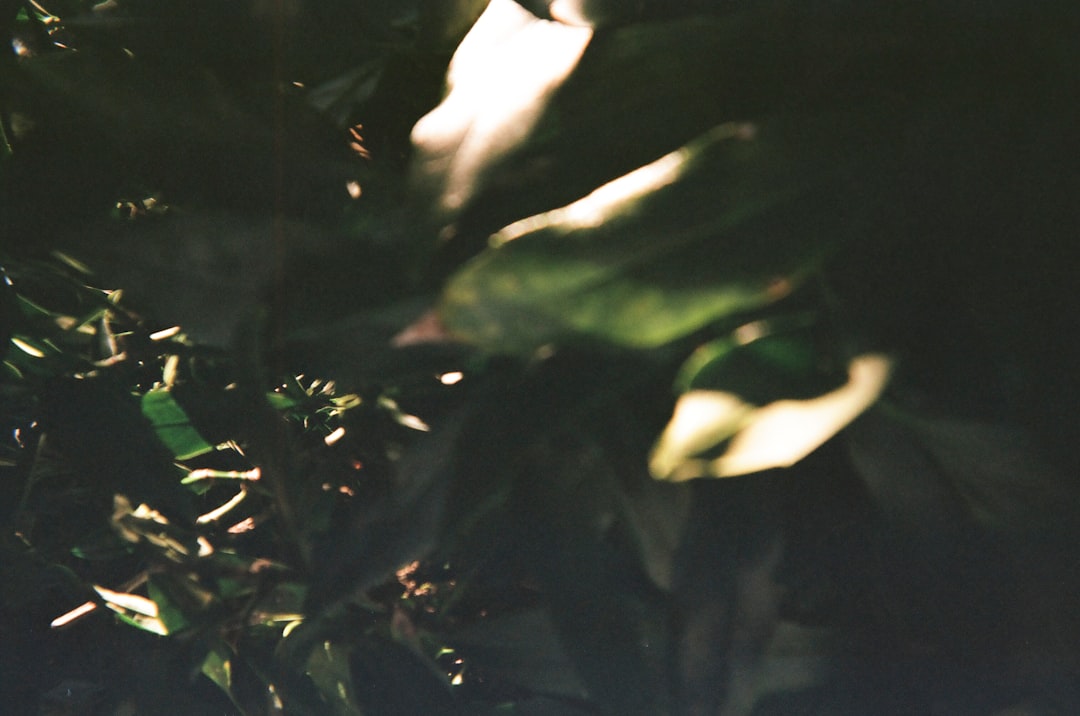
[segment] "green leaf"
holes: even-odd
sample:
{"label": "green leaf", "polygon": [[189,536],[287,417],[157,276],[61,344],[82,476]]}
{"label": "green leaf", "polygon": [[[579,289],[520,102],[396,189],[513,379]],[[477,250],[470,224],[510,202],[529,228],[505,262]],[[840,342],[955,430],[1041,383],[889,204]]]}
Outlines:
{"label": "green leaf", "polygon": [[168,389],[160,388],[148,392],[142,396],[141,402],[142,412],[151,422],[160,440],[164,443],[177,459],[184,460],[211,452],[216,449],[202,437],[192,424],[184,410],[174,399]]}
{"label": "green leaf", "polygon": [[121,620],[139,629],[163,636],[170,633],[168,628],[160,618],[158,605],[151,599],[139,595],[115,591],[95,585],[94,589],[109,609],[115,612]]}
{"label": "green leaf", "polygon": [[674,382],[680,393],[698,389],[736,390],[742,398],[759,405],[778,399],[812,397],[840,385],[844,380],[834,366],[838,361],[824,352],[812,332],[813,322],[809,315],[775,317],[744,324],[728,335],[700,346],[683,364]]}
{"label": "green leaf", "polygon": [[[678,481],[706,476],[729,477],[793,465],[837,433],[877,400],[890,377],[892,361],[883,355],[865,354],[850,361],[848,382],[835,390],[803,400],[779,399],[762,406],[748,402],[734,392],[714,390],[692,390],[679,398],[672,417],[659,439],[650,458],[650,470],[656,478]],[[726,450],[717,458],[696,457],[729,441]]]}
{"label": "green leaf", "polygon": [[325,701],[330,705],[331,712],[340,716],[362,716],[363,712],[357,703],[353,691],[349,660],[350,648],[327,641],[312,651],[308,659],[306,671]]}
{"label": "green leaf", "polygon": [[169,634],[173,634],[190,626],[191,622],[185,615],[183,610],[170,596],[167,589],[163,589],[161,582],[163,576],[150,577],[147,587],[149,598],[159,607],[157,616]]}
{"label": "green leaf", "polygon": [[575,338],[589,338],[642,348],[663,345],[713,322],[775,302],[793,292],[819,264],[822,258],[856,227],[835,223],[826,190],[846,170],[827,151],[852,132],[836,117],[820,117],[812,121],[778,121],[763,125],[724,123],[680,149],[603,186],[568,206],[514,223],[491,238],[491,246],[450,279],[441,301],[441,319],[452,335],[494,352],[528,353],[544,345]]}
{"label": "green leaf", "polygon": [[232,696],[232,655],[224,645],[219,644],[208,653],[203,662],[200,671],[215,683],[227,694]]}

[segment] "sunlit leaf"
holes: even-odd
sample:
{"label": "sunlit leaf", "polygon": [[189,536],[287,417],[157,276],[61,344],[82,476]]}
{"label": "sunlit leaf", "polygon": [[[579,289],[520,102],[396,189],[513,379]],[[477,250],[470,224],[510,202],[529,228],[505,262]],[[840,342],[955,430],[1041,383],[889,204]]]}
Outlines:
{"label": "sunlit leaf", "polygon": [[209,652],[204,660],[200,669],[201,673],[208,677],[226,693],[232,696],[232,655],[224,645],[218,645]]}
{"label": "sunlit leaf", "polygon": [[[448,283],[441,304],[441,319],[452,335],[495,352],[528,352],[555,341],[589,337],[636,347],[652,347],[675,340],[714,321],[775,302],[793,292],[851,227],[826,230],[828,209],[818,193],[840,166],[827,164],[823,147],[825,131],[839,130],[820,119],[816,123],[724,124],[671,154],[595,190],[592,194],[563,208],[517,222],[492,237],[492,246],[460,270]],[[815,191],[805,191],[815,181]]]}
{"label": "sunlit leaf", "polygon": [[[728,477],[793,465],[825,442],[875,402],[888,382],[892,366],[891,360],[883,355],[865,354],[850,361],[848,382],[840,388],[814,398],[780,400],[759,406],[746,402],[737,394],[724,391],[692,391],[681,397],[650,458],[650,469],[655,477],[676,481],[705,476]],[[729,440],[727,448],[719,457],[708,459],[695,457]]]}
{"label": "sunlit leaf", "polygon": [[148,596],[158,607],[158,618],[169,633],[175,633],[188,627],[191,623],[185,616],[182,609],[177,606],[160,586],[160,581],[152,577],[148,583]]}
{"label": "sunlit leaf", "polygon": [[118,607],[126,611],[131,611],[146,617],[158,617],[158,606],[152,599],[136,594],[128,594],[124,592],[115,592],[103,586],[94,586],[94,591],[98,593],[110,607]]}
{"label": "sunlit leaf", "polygon": [[[15,347],[30,356],[36,358],[45,358],[50,349],[44,342],[40,342],[32,338],[26,338],[12,337],[11,340]],[[55,347],[51,350],[55,351]]]}
{"label": "sunlit leaf", "polygon": [[175,400],[170,392],[164,388],[146,392],[141,398],[142,412],[151,422],[159,438],[179,460],[184,460],[211,452],[215,449],[213,445],[206,441],[194,427],[184,410]]}
{"label": "sunlit leaf", "polygon": [[140,544],[170,562],[186,563],[206,556],[213,551],[206,539],[180,526],[172,524],[165,516],[144,503],[134,508],[126,495],[116,494],[113,501],[114,507],[111,522],[114,529],[125,540],[134,544]]}
{"label": "sunlit leaf", "polygon": [[120,620],[143,631],[149,632],[161,636],[166,636],[170,633],[161,620],[156,617],[143,615],[132,612],[125,612],[111,605],[107,605],[117,611],[117,615]]}
{"label": "sunlit leaf", "polygon": [[169,630],[159,616],[158,605],[149,598],[134,594],[118,592],[99,586],[94,586],[94,589],[104,601],[107,607],[117,613],[122,620],[139,628],[162,636],[168,634]]}

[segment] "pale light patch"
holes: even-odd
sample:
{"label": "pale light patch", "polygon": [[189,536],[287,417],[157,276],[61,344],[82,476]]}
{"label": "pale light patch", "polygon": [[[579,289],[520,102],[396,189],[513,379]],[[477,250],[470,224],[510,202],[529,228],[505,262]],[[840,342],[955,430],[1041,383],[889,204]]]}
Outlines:
{"label": "pale light patch", "polygon": [[[762,407],[751,405],[732,393],[720,391],[692,391],[681,398],[651,457],[650,470],[655,477],[675,481],[707,476],[724,477],[743,475],[768,469],[791,466],[819,447],[853,420],[877,400],[890,378],[893,362],[886,355],[864,354],[849,362],[849,382],[835,390],[809,400],[779,400]],[[692,456],[719,444],[728,437],[732,441],[723,455],[712,460],[696,459]]]}
{"label": "pale light patch", "polygon": [[463,371],[453,371],[451,372],[444,373],[438,376],[438,380],[444,385],[454,385],[462,381],[464,377]]}
{"label": "pale light patch", "polygon": [[93,365],[98,368],[107,368],[119,364],[128,358],[126,352],[121,352],[107,358],[93,362]]}
{"label": "pale light patch", "polygon": [[333,445],[346,435],[346,431],[344,427],[339,427],[324,437],[324,443],[328,446]]}
{"label": "pale light patch", "polygon": [[491,237],[489,245],[496,247],[537,230],[551,226],[567,231],[596,228],[629,208],[632,204],[673,183],[685,173],[687,164],[702,145],[725,140],[747,140],[755,135],[746,127],[754,127],[745,123],[726,123],[716,127],[697,140],[603,185],[584,197],[563,207],[517,221],[504,228]]}
{"label": "pale light patch", "polygon": [[232,498],[222,505],[196,518],[196,524],[204,524],[216,521],[236,507],[246,498],[247,490],[240,490]]}
{"label": "pale light patch", "polygon": [[88,601],[61,616],[54,619],[50,624],[50,628],[60,628],[76,621],[86,615],[94,611],[97,607],[96,603]]}
{"label": "pale light patch", "polygon": [[[150,507],[146,503],[142,503],[131,513],[134,518],[153,521],[158,524],[169,525],[168,519],[158,511]],[[116,498],[122,496],[114,496],[114,506],[116,502]]]}
{"label": "pale light patch", "polygon": [[520,220],[504,228],[490,238],[491,246],[498,246],[545,227],[554,225],[566,230],[594,228],[604,223],[611,217],[624,210],[625,206],[671,183],[677,179],[687,158],[686,150],[677,150],[665,156],[601,186],[586,196],[564,207]]}
{"label": "pale light patch", "polygon": [[255,521],[253,517],[248,517],[243,520],[229,527],[226,531],[230,534],[242,534],[250,531],[254,529],[256,525]]}
{"label": "pale light patch", "polygon": [[359,182],[355,181],[348,181],[346,184],[346,190],[350,197],[355,200],[360,198],[362,195],[362,188]]}
{"label": "pale light patch", "polygon": [[512,0],[492,0],[454,54],[447,77],[448,93],[442,103],[415,125],[412,134],[413,144],[433,162],[442,163],[451,155],[441,199],[442,208],[449,210],[459,208],[472,197],[480,171],[490,163],[492,157],[506,153],[528,135],[541,114],[549,96],[575,67],[592,37],[592,29],[539,19]]}
{"label": "pale light patch", "polygon": [[44,358],[46,354],[42,351],[30,344],[16,337],[12,337],[10,340],[18,349],[31,356],[37,358]]}
{"label": "pale light patch", "polygon": [[[268,690],[270,705],[277,712],[282,712],[284,708],[284,704],[272,683],[267,685]],[[291,631],[290,627],[299,626],[299,620],[294,624],[296,625],[290,624],[286,629],[286,633],[283,633],[283,636],[287,636],[287,632]]]}
{"label": "pale light patch", "polygon": [[203,468],[190,471],[188,475],[181,480],[181,484],[189,484],[203,480],[210,479],[231,479],[253,481],[258,481],[261,477],[261,469],[257,466],[249,470],[243,471],[226,471]]}
{"label": "pale light patch", "polygon": [[180,333],[181,329],[180,325],[176,325],[165,329],[151,333],[149,337],[151,341],[161,341],[175,336]]}
{"label": "pale light patch", "polygon": [[768,322],[763,320],[758,320],[739,326],[733,333],[733,337],[736,343],[741,346],[747,345],[770,334],[770,327]]}
{"label": "pale light patch", "polygon": [[581,14],[580,3],[566,0],[555,0],[550,5],[548,11],[552,18],[561,22],[569,24],[587,24],[587,19]]}
{"label": "pale light patch", "polygon": [[156,602],[146,597],[134,594],[114,591],[100,586],[95,585],[94,589],[104,601],[107,608],[117,613],[143,630],[163,636],[168,634],[168,629],[159,616],[159,608]]}
{"label": "pale light patch", "polygon": [[650,459],[650,471],[658,478],[670,479],[687,458],[711,448],[737,431],[745,418],[753,412],[753,406],[746,403],[734,394],[719,391],[693,390],[681,396],[677,402],[674,413],[664,430]]}
{"label": "pale light patch", "polygon": [[817,398],[803,401],[789,400],[777,401],[757,410],[750,425],[734,437],[728,451],[711,465],[710,473],[720,477],[741,475],[775,467],[788,467],[800,460],[825,442],[877,400],[888,381],[891,371],[891,361],[883,355],[865,355],[855,358],[849,365],[849,380],[844,386]]}
{"label": "pale light patch", "polygon": [[88,275],[93,273],[91,269],[85,263],[66,253],[58,250],[51,251],[51,256],[61,262],[73,269],[81,273]]}
{"label": "pale light patch", "polygon": [[431,428],[427,423],[417,416],[411,414],[405,413],[394,399],[384,395],[379,397],[378,402],[379,406],[388,411],[396,422],[405,427],[415,430],[425,432],[429,432]]}
{"label": "pale light patch", "polygon": [[109,604],[146,616],[158,617],[158,606],[154,601],[142,596],[114,591],[100,586],[95,585],[94,590]]}
{"label": "pale light patch", "polygon": [[162,374],[162,383],[168,388],[173,388],[179,375],[180,361],[180,357],[176,354],[168,356],[164,364]]}

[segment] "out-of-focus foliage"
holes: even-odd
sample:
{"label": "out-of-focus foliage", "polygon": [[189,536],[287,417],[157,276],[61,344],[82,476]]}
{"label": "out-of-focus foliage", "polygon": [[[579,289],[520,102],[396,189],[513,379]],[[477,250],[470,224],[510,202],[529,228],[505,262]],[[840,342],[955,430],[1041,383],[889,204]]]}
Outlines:
{"label": "out-of-focus foliage", "polygon": [[13,712],[100,714],[609,714],[1064,713],[1076,710],[1080,628],[1073,605],[1078,528],[1077,231],[1078,9],[1065,2],[741,2],[218,0],[0,1],[0,517],[0,700]]}

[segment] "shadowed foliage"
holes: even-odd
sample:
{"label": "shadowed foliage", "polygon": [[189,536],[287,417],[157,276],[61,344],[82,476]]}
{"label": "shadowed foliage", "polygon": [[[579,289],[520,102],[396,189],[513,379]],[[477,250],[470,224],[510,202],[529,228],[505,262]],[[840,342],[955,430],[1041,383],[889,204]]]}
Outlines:
{"label": "shadowed foliage", "polygon": [[0,0],[0,702],[14,714],[526,715],[1061,714],[1080,708],[1076,552],[1080,529],[1077,306],[1079,9],[1066,2],[671,2],[420,0]]}

